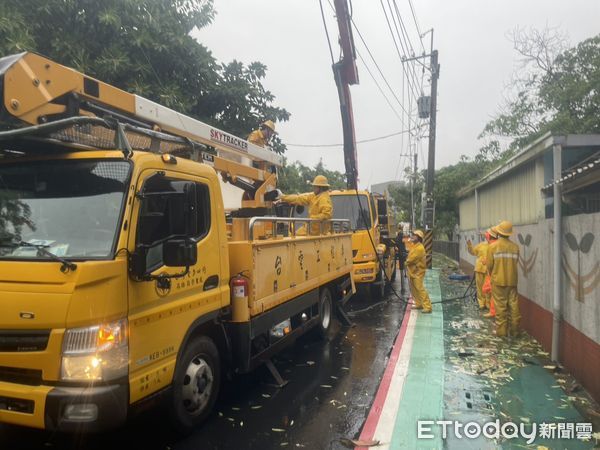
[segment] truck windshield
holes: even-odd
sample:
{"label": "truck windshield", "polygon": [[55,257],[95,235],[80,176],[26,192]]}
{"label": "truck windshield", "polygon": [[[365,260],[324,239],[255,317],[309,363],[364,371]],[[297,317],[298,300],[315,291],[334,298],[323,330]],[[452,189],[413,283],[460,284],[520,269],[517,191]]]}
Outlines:
{"label": "truck windshield", "polygon": [[105,258],[112,254],[130,173],[130,163],[122,160],[60,160],[62,161],[23,162],[0,164],[0,258],[14,258],[47,259],[51,256],[35,247],[41,247],[56,256],[68,258]]}
{"label": "truck windshield", "polygon": [[[336,219],[350,219],[352,230],[369,229],[371,226],[371,215],[369,209],[369,198],[365,195],[332,195],[331,198],[333,206],[333,217]],[[363,210],[361,215],[359,207],[359,199],[360,201],[360,206]]]}

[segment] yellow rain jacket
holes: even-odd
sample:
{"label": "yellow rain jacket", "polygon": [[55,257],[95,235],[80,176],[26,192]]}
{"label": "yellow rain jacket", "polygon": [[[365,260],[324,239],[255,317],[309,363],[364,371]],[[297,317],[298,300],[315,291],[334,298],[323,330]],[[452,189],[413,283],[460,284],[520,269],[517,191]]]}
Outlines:
{"label": "yellow rain jacket", "polygon": [[[285,195],[281,196],[281,200],[284,202],[296,205],[308,205],[308,214],[310,219],[324,220],[328,220],[332,219],[333,207],[330,196],[329,191],[323,191],[317,195],[313,193],[307,193],[295,195]],[[311,227],[311,234],[318,234],[320,229],[319,224],[313,224]],[[328,232],[328,228],[324,228],[324,232]],[[303,234],[306,232],[301,232],[298,234]]]}
{"label": "yellow rain jacket", "polygon": [[267,140],[263,133],[260,129],[251,132],[247,139],[250,142],[261,147],[265,147],[267,143]]}
{"label": "yellow rain jacket", "polygon": [[474,271],[478,273],[487,273],[486,267],[486,263],[488,248],[488,242],[486,241],[480,243],[474,246],[469,241],[467,245],[470,254],[477,257]]}
{"label": "yellow rain jacket", "polygon": [[426,270],[426,252],[423,243],[417,243],[413,245],[408,254],[406,262],[407,271],[410,278],[423,278],[425,274]]}
{"label": "yellow rain jacket", "polygon": [[488,247],[487,258],[487,270],[491,277],[492,286],[505,286],[516,287],[518,283],[518,271],[519,247],[507,238],[500,237],[494,244]]}

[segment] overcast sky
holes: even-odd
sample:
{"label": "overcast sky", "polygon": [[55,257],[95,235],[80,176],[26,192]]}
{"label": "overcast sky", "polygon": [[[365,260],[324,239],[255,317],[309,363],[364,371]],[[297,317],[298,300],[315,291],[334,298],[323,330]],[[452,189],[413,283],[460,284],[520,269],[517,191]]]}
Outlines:
{"label": "overcast sky", "polygon": [[[436,168],[455,163],[461,154],[474,155],[482,144],[476,139],[484,125],[497,110],[508,82],[518,63],[518,57],[506,35],[516,27],[557,27],[568,34],[570,43],[574,44],[599,33],[600,2],[596,0],[412,0],[421,33],[434,27],[434,48],[438,49],[441,68],[439,81]],[[247,63],[258,60],[268,65],[268,73],[264,84],[276,97],[276,104],[291,112],[291,121],[276,125],[282,140],[289,144],[287,158],[314,166],[321,157],[328,168],[344,171],[342,147],[295,147],[290,144],[335,144],[343,141],[337,92],[331,69],[331,60],[321,17],[318,0],[215,0],[217,15],[214,23],[196,33],[198,40],[207,46],[219,61],[228,62],[234,59]],[[356,33],[354,37],[358,52],[362,55],[400,117],[389,106],[361,61],[357,60],[360,84],[351,88],[355,119],[356,137],[358,141],[395,133],[407,128],[401,108],[410,109],[408,87],[404,85],[403,70],[379,0],[353,0],[353,19],[399,101],[390,93]],[[358,145],[359,178],[361,186],[398,179],[409,159],[401,156],[409,151],[407,135],[400,135],[386,139]],[[417,54],[423,52],[408,0],[395,0]],[[336,60],[339,56],[337,25],[327,0],[322,0]],[[420,169],[427,163],[427,138],[416,143]],[[419,84],[423,79],[425,92],[429,93],[429,76],[417,70]],[[429,51],[430,35],[422,40]]]}

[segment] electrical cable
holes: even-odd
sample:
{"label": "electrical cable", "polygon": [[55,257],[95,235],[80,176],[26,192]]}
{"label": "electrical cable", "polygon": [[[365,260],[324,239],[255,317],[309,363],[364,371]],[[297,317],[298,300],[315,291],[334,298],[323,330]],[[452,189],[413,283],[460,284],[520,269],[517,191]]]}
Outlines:
{"label": "electrical cable", "polygon": [[415,25],[423,51],[425,51],[422,34],[418,23],[413,5],[412,0],[408,0],[412,15]]}
{"label": "electrical cable", "polygon": [[379,65],[375,59],[370,49],[353,19],[351,19],[351,22],[358,34],[369,55],[373,61],[379,73],[383,79],[386,85],[402,109],[406,114],[410,114],[406,110],[403,104],[401,103],[396,94],[390,85],[382,71]]}
{"label": "electrical cable", "polygon": [[332,65],[335,64],[335,60],[333,54],[332,47],[329,35],[323,8],[322,0],[319,0],[320,9],[323,23],[326,36],[330,53],[331,61],[332,61]]}
{"label": "electrical cable", "polygon": [[[416,86],[416,81],[414,75],[414,68],[412,74],[408,73],[403,60],[403,56],[400,51],[396,42],[396,38],[395,36],[389,20],[387,10],[386,10],[382,0],[380,0],[381,5],[387,22],[390,33],[392,36],[399,57],[402,64],[402,68],[408,82],[411,91],[413,96],[418,97],[415,86],[413,86],[413,82]],[[388,5],[392,18],[396,32],[398,36],[398,42],[399,42],[405,57],[409,56],[408,47],[404,45],[400,31],[398,29],[398,25],[395,17],[389,0],[387,0]],[[412,68],[412,65],[408,65],[409,69]],[[411,79],[411,75],[412,77],[412,82]]]}
{"label": "electrical cable", "polygon": [[396,110],[393,106],[374,76],[363,57],[362,56],[357,49],[357,54],[362,62],[365,68],[373,80],[382,95],[385,99],[389,106],[397,117],[401,120],[403,128],[404,126],[404,121],[403,119]]}
{"label": "electrical cable", "polygon": [[[414,130],[403,130],[386,135],[373,138],[356,141],[356,144],[360,144],[365,143],[377,141],[389,138],[395,136],[409,133]],[[285,143],[286,146],[299,147],[320,147],[318,148],[327,147],[340,147],[344,145],[343,143],[337,144],[303,144]]]}
{"label": "electrical cable", "polygon": [[[392,18],[396,27],[396,31],[406,56],[415,57],[415,51],[400,13],[396,0],[393,0],[394,8],[396,13],[394,18],[394,11],[391,6],[390,0],[387,0],[389,8],[392,13]],[[408,70],[412,78],[412,82],[417,86],[418,80],[415,69],[416,59],[411,61],[402,61],[408,63]],[[395,16],[396,16],[400,27],[400,32],[396,24]],[[413,93],[417,99],[419,97],[418,93]]]}

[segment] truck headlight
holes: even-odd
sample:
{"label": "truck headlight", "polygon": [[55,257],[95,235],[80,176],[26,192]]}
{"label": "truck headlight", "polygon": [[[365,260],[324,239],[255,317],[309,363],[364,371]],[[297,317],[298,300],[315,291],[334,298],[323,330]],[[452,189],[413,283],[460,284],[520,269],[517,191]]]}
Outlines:
{"label": "truck headlight", "polygon": [[128,324],[126,318],[115,322],[88,327],[67,329],[63,341],[61,372],[61,379],[71,381],[107,381],[126,376],[128,372]]}
{"label": "truck headlight", "polygon": [[375,253],[365,253],[367,254],[362,254],[362,258],[365,259],[375,259]]}

